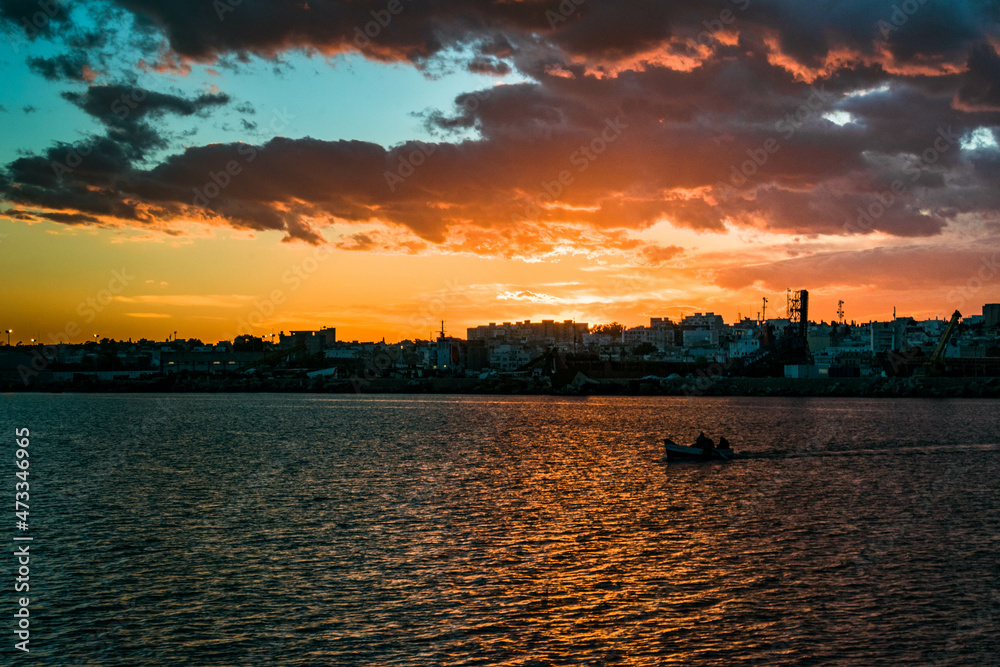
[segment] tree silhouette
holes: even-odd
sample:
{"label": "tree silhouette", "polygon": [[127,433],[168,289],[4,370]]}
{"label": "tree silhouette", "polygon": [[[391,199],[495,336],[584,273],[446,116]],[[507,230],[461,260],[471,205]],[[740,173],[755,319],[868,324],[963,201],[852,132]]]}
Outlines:
{"label": "tree silhouette", "polygon": [[618,336],[624,331],[624,325],[617,322],[611,322],[613,323],[596,325],[590,329],[590,333],[602,334],[606,334]]}

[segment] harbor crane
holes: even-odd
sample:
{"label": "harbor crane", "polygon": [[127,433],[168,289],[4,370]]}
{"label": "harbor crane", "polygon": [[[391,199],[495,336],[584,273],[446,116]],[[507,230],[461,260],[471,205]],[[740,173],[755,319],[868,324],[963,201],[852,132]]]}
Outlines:
{"label": "harbor crane", "polygon": [[955,310],[938,343],[932,355],[926,365],[926,372],[929,374],[935,374],[941,372],[944,368],[943,358],[948,343],[955,331],[961,318],[961,313],[957,310]]}

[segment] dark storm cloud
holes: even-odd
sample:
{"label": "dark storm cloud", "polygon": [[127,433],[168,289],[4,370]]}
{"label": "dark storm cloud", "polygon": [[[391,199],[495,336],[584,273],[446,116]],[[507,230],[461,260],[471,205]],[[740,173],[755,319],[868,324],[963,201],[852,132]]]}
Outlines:
{"label": "dark storm cloud", "polygon": [[[427,242],[444,243],[450,229],[472,224],[495,229],[520,224],[558,225],[568,220],[601,228],[644,228],[663,218],[693,229],[723,231],[726,221],[787,233],[863,234],[878,231],[901,236],[932,236],[962,213],[989,210],[997,204],[989,158],[975,162],[963,157],[957,141],[976,126],[942,94],[932,97],[900,80],[887,90],[853,98],[820,92],[825,83],[807,84],[750,61],[738,66],[747,86],[735,101],[717,93],[717,80],[729,80],[734,63],[718,63],[689,73],[653,70],[610,79],[509,85],[459,96],[453,112],[428,118],[438,128],[477,127],[483,139],[455,144],[408,144],[389,150],[371,143],[276,139],[260,147],[238,144],[189,148],[150,170],[134,170],[128,142],[115,142],[94,152],[100,159],[67,180],[54,177],[48,164],[61,152],[55,149],[44,159],[21,158],[7,168],[13,182],[21,185],[7,192],[21,203],[103,215],[101,199],[138,219],[135,202],[144,202],[143,216],[166,219],[203,215],[241,228],[284,231],[290,237],[318,243],[317,223],[379,221],[405,227]],[[888,207],[859,226],[856,219],[898,180],[903,184]],[[825,111],[847,110],[863,121],[842,128],[822,117]],[[81,106],[97,111],[109,97],[89,94]],[[749,163],[753,168],[745,183],[731,183],[732,175]],[[931,161],[921,157],[940,137],[941,127],[948,128]],[[808,112],[799,124],[781,125],[801,110]],[[906,114],[914,121],[900,132],[897,119]],[[779,149],[769,155],[763,148],[771,139]],[[964,183],[958,192],[945,176]],[[238,174],[223,173],[232,162]],[[547,206],[554,195],[562,207]],[[174,100],[158,107],[178,108]],[[558,183],[564,172],[571,183]]]}
{"label": "dark storm cloud", "polygon": [[[594,0],[530,1],[525,2],[450,0],[435,2],[370,0],[350,3],[330,0],[290,3],[278,0],[243,1],[231,0],[112,0],[115,4],[134,14],[142,24],[161,30],[176,53],[201,60],[229,53],[274,54],[297,47],[329,53],[360,49],[376,58],[419,61],[456,45],[479,45],[480,53],[503,58],[535,41],[536,34],[572,57],[615,59],[649,51],[680,37],[691,37],[708,44],[730,27],[750,36],[775,36],[782,52],[803,65],[818,65],[833,48],[846,47],[862,53],[877,54],[883,45],[902,63],[935,55],[951,60],[963,57],[973,45],[995,35],[997,0],[961,0],[952,2],[861,0],[803,3],[797,0],[636,0],[626,3]],[[38,6],[27,0],[5,0],[0,6],[0,15],[15,21]]]}
{"label": "dark storm cloud", "polygon": [[106,194],[117,178],[130,169],[132,163],[137,157],[132,147],[108,137],[94,137],[76,145],[58,144],[47,150],[44,154],[19,158],[7,165],[6,172],[11,182],[17,184],[17,188],[9,191],[6,195],[23,202],[33,201],[46,207],[49,203],[48,193],[62,192],[68,185],[66,174],[72,173],[73,183],[79,185],[81,190],[92,196],[102,193]]}
{"label": "dark storm cloud", "polygon": [[27,62],[29,69],[33,72],[40,75],[49,80],[56,80],[63,79],[81,81],[89,80],[87,73],[88,61],[85,55],[81,53],[65,54],[49,58],[39,57],[28,58]]}
{"label": "dark storm cloud", "polygon": [[[492,239],[520,226],[580,224],[605,229],[644,229],[663,219],[676,226],[723,232],[729,223],[789,234],[890,234],[902,237],[933,237],[965,215],[987,215],[997,210],[997,150],[963,151],[959,140],[980,129],[1000,127],[997,2],[862,1],[803,3],[790,0],[702,0],[613,2],[407,2],[362,2],[194,1],[119,0],[120,5],[166,36],[175,56],[206,60],[305,49],[328,53],[359,49],[371,58],[426,64],[436,54],[460,48],[471,71],[501,76],[515,68],[534,80],[458,96],[453,108],[427,112],[426,125],[440,134],[478,132],[476,140],[388,148],[369,143],[276,138],[260,146],[233,144],[186,148],[157,165],[135,166],[150,148],[166,146],[148,122],[164,113],[190,116],[229,102],[223,94],[184,98],[115,84],[63,96],[106,125],[109,133],[86,147],[93,157],[69,174],[54,174],[51,163],[65,158],[66,146],[14,161],[0,175],[4,195],[20,205],[97,218],[114,217],[146,224],[191,218],[252,229],[284,231],[289,238],[320,242],[318,227],[333,222],[382,222],[434,243],[445,243],[455,229],[477,228],[476,252],[496,251]],[[670,259],[668,251],[651,251],[650,262]],[[48,60],[34,67],[46,76]]]}
{"label": "dark storm cloud", "polygon": [[90,30],[84,30],[78,31],[67,36],[66,41],[67,45],[74,49],[79,49],[88,51],[92,51],[103,47],[107,44],[109,37],[108,31]]}
{"label": "dark storm cloud", "polygon": [[159,117],[167,113],[182,116],[189,116],[206,112],[212,108],[228,104],[230,98],[224,94],[205,94],[193,99],[152,91],[139,87],[120,84],[89,86],[85,92],[66,91],[62,96],[108,127],[109,137],[130,147],[135,153],[135,157],[141,157],[144,151],[165,146],[165,142],[160,133],[152,128],[146,120]]}
{"label": "dark storm cloud", "polygon": [[[123,0],[119,4],[162,30],[167,36],[173,49],[184,56],[203,58],[226,52],[272,54],[291,48],[314,48],[328,53],[355,48],[356,28],[364,29],[369,22],[375,22],[369,37],[362,32],[361,43],[384,56],[403,58],[415,58],[439,51],[443,41],[436,35],[446,24],[463,24],[465,29],[477,30],[485,28],[477,11],[469,11],[466,18],[459,20],[460,11],[454,2],[432,9],[425,3],[401,1],[402,11],[397,15],[389,14],[385,2],[344,3],[321,0],[309,3],[291,4],[277,0],[264,0],[253,2],[182,0],[175,2],[152,0]],[[373,10],[383,16],[383,27],[372,14]]]}
{"label": "dark storm cloud", "polygon": [[52,221],[67,224],[88,224],[100,222],[97,219],[89,215],[81,214],[72,214],[50,213],[46,217]]}
{"label": "dark storm cloud", "polygon": [[511,72],[511,67],[504,61],[493,58],[489,58],[480,56],[475,58],[469,62],[468,67],[469,71],[479,74],[487,74],[492,75],[505,76]]}
{"label": "dark storm cloud", "polygon": [[968,60],[968,72],[958,93],[958,99],[961,104],[974,108],[987,109],[1000,112],[1000,56],[992,45],[983,44],[976,47],[972,52]]}
{"label": "dark storm cloud", "polygon": [[148,222],[134,203],[116,194],[117,184],[131,172],[133,160],[137,157],[133,148],[107,137],[96,137],[77,145],[58,144],[42,155],[19,158],[7,166],[7,183],[0,182],[2,198],[9,203],[24,207],[44,209],[48,212],[39,216],[58,222],[71,221],[76,224],[91,222],[99,216],[112,218],[130,223]]}
{"label": "dark storm cloud", "polygon": [[65,92],[62,96],[102,122],[110,123],[123,122],[128,119],[135,119],[167,113],[185,116],[196,114],[212,107],[228,104],[230,98],[224,94],[203,94],[193,99],[148,90],[138,87],[119,84],[90,86],[85,93]]}
{"label": "dark storm cloud", "polygon": [[[412,0],[313,1],[293,4],[280,0],[107,0],[108,6],[132,13],[141,29],[163,33],[176,55],[206,61],[231,54],[275,55],[294,48],[330,53],[359,50],[376,59],[421,62],[448,49],[467,47],[490,59],[472,58],[469,67],[505,73],[507,57],[530,57],[543,44],[572,59],[592,62],[625,59],[658,49],[678,54],[700,45],[718,48],[723,33],[735,32],[749,45],[773,39],[782,55],[804,66],[818,67],[830,53],[843,49],[878,58],[886,48],[897,62],[962,61],[972,47],[997,37],[996,18],[1000,5],[999,0],[960,0],[942,3],[925,0],[857,0],[804,3],[798,0],[640,0],[625,3],[597,0],[530,0],[525,2],[450,0],[429,3]],[[23,17],[39,11],[39,0],[1,0],[0,16],[18,25]],[[57,14],[47,25],[68,15],[56,0],[49,0]]]}
{"label": "dark storm cloud", "polygon": [[106,136],[93,136],[75,144],[56,144],[40,155],[21,157],[8,164],[0,179],[0,195],[6,202],[26,207],[45,209],[44,217],[55,222],[71,224],[94,224],[102,217],[142,224],[154,222],[149,210],[120,188],[135,172],[135,163],[143,158],[149,149],[166,145],[163,139],[146,121],[166,114],[191,115],[228,103],[228,96],[215,94],[189,99],[122,85],[89,86],[85,92],[65,92],[62,96],[107,126]]}
{"label": "dark storm cloud", "polygon": [[73,4],[65,0],[0,0],[0,20],[5,20],[28,39],[34,39],[40,36],[49,36],[63,31],[69,20],[69,11]]}
{"label": "dark storm cloud", "polygon": [[817,2],[805,3],[794,0],[751,1],[744,14],[747,20],[762,28],[770,28],[776,32],[783,52],[804,64],[818,65],[833,46],[843,45],[865,53],[875,53],[881,44],[885,44],[896,57],[903,61],[934,54],[962,59],[970,47],[986,35],[994,34],[998,3],[992,0],[960,0],[948,2],[933,2],[929,0],[857,0],[846,2]]}

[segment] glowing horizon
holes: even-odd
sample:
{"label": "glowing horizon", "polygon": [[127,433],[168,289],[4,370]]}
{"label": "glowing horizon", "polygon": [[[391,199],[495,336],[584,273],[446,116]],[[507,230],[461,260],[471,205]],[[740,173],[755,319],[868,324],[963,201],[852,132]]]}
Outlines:
{"label": "glowing horizon", "polygon": [[[841,299],[849,321],[889,320],[893,311],[920,319],[980,313],[982,304],[1000,302],[1000,204],[995,195],[1000,154],[999,24],[973,2],[921,7],[901,20],[890,2],[850,2],[793,11],[782,2],[707,2],[692,10],[663,5],[615,7],[589,2],[564,15],[558,3],[401,4],[398,14],[384,15],[385,3],[262,4],[257,13],[226,3],[184,9],[155,0],[102,0],[41,15],[0,8],[7,38],[0,64],[9,83],[0,101],[0,247],[10,278],[0,323],[31,340],[79,329],[76,340],[183,337],[214,341],[230,336],[335,326],[340,340],[399,340],[429,335],[443,318],[453,335],[487,322],[552,319],[634,326],[698,311],[755,318],[763,297],[778,314],[787,288],[811,291],[811,320],[834,320]],[[133,276],[106,298],[115,271]]]}

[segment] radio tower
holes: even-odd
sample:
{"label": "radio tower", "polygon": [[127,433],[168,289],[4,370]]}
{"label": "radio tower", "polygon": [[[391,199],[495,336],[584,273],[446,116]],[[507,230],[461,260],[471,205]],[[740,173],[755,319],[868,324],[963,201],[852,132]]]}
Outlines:
{"label": "radio tower", "polygon": [[840,324],[843,324],[845,315],[843,305],[844,307],[844,301],[839,299],[838,304],[838,308],[837,313],[839,320]]}
{"label": "radio tower", "polygon": [[805,340],[808,327],[808,290],[798,290],[794,291],[790,289],[787,292],[788,297],[787,308],[789,319],[795,335]]}

